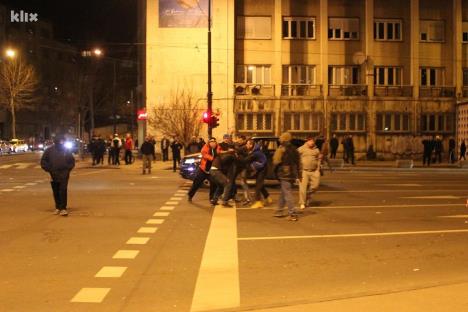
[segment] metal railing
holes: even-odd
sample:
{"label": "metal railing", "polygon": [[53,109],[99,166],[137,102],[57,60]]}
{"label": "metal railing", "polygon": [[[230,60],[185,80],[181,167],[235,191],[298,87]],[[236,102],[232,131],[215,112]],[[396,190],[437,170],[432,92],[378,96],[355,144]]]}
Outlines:
{"label": "metal railing", "polygon": [[456,88],[453,86],[420,86],[419,89],[419,97],[423,98],[426,97],[430,98],[431,97],[455,97],[456,95]]}
{"label": "metal railing", "polygon": [[239,83],[235,83],[234,86],[234,95],[237,96],[243,96],[247,95],[252,96],[274,96],[275,94],[275,85],[271,84],[255,84]]}
{"label": "metal railing", "polygon": [[375,86],[374,87],[374,94],[375,96],[388,97],[412,97],[413,95],[413,86],[387,86],[377,85]]}
{"label": "metal railing", "polygon": [[289,96],[293,97],[296,96],[302,96],[319,97],[323,95],[323,92],[322,85],[300,84],[282,84],[281,87],[281,96]]}
{"label": "metal railing", "polygon": [[328,94],[330,97],[339,96],[358,96],[362,97],[368,95],[368,92],[367,85],[329,85],[329,90]]}

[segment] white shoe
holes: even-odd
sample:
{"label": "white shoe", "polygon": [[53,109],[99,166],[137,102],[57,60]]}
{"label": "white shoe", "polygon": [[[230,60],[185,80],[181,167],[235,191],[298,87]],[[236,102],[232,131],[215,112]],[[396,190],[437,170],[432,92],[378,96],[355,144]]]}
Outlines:
{"label": "white shoe", "polygon": [[303,204],[300,205],[300,210],[303,210],[307,207]]}

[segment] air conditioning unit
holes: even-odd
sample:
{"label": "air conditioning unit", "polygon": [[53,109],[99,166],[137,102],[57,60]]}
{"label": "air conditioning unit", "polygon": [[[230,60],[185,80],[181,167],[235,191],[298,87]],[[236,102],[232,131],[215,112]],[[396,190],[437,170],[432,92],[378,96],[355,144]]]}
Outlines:
{"label": "air conditioning unit", "polygon": [[237,86],[235,89],[235,94],[238,95],[245,95],[246,93],[246,89],[242,86]]}
{"label": "air conditioning unit", "polygon": [[254,95],[260,95],[261,93],[261,87],[259,86],[254,86],[251,90],[251,94]]}

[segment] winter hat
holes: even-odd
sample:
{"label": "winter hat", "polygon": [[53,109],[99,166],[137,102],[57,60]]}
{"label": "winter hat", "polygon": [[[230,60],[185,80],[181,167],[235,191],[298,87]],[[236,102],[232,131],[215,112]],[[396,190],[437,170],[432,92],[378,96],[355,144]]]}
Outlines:
{"label": "winter hat", "polygon": [[280,136],[279,140],[281,143],[286,142],[288,142],[292,140],[292,136],[289,132],[285,132]]}

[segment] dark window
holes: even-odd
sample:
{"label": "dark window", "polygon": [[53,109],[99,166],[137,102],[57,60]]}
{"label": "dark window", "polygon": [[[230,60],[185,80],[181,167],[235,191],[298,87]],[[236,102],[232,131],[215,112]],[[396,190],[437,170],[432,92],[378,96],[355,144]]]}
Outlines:
{"label": "dark window", "polygon": [[435,117],[434,115],[430,115],[429,118],[429,131],[435,131]]}
{"label": "dark window", "polygon": [[385,38],[384,35],[384,23],[379,23],[378,26],[378,37],[379,39],[383,39]]}
{"label": "dark window", "polygon": [[373,27],[374,35],[374,39],[377,39],[377,32],[376,34],[377,30],[377,23],[374,22]]}
{"label": "dark window", "polygon": [[356,129],[356,115],[354,114],[350,114],[349,117],[349,130],[351,131],[355,131]]}
{"label": "dark window", "polygon": [[288,21],[283,21],[283,37],[289,37],[289,25]]}
{"label": "dark window", "polygon": [[396,23],[395,26],[395,39],[399,39],[397,40],[401,39],[401,28],[400,23]]}
{"label": "dark window", "polygon": [[401,115],[398,113],[397,112],[394,116],[394,130],[396,131],[400,131],[401,129]]}
{"label": "dark window", "polygon": [[385,83],[385,69],[383,68],[378,68],[378,79],[379,85],[384,85]]}
{"label": "dark window", "polygon": [[394,73],[393,68],[389,68],[387,69],[388,75],[388,82],[386,82],[390,85],[393,85],[394,83]]}
{"label": "dark window", "polygon": [[350,32],[346,31],[344,33],[344,38],[346,39],[350,39],[351,35],[350,36]]}
{"label": "dark window", "polygon": [[296,36],[297,38],[297,21],[291,21],[291,37],[295,38]]}
{"label": "dark window", "polygon": [[358,81],[359,73],[359,69],[357,67],[353,67],[352,70],[352,84],[359,84],[359,79]]}
{"label": "dark window", "polygon": [[387,23],[387,39],[393,39],[393,25],[395,24],[391,23]]}
{"label": "dark window", "polygon": [[403,117],[403,129],[401,130],[408,131],[409,131],[410,127],[409,126],[409,120],[410,122],[409,116],[408,114],[404,114]]}
{"label": "dark window", "polygon": [[431,86],[435,86],[436,84],[436,70],[434,69],[430,69],[430,84]]}
{"label": "dark window", "polygon": [[333,38],[333,29],[328,29],[328,37],[329,39]]}
{"label": "dark window", "polygon": [[346,114],[342,113],[341,115],[340,113],[340,119],[339,130],[346,130]]}
{"label": "dark window", "polygon": [[463,32],[463,40],[464,42],[468,42],[468,32]]}
{"label": "dark window", "polygon": [[427,33],[421,33],[421,40],[423,41],[427,41]]}
{"label": "dark window", "polygon": [[386,131],[391,130],[391,114],[385,114],[385,123],[384,127]]}
{"label": "dark window", "polygon": [[427,85],[427,71],[426,69],[422,69],[421,72],[421,85],[423,86]]}
{"label": "dark window", "polygon": [[307,22],[308,26],[308,37],[310,38],[314,38],[314,23],[313,21],[309,21]]}
{"label": "dark window", "polygon": [[335,38],[341,38],[341,29],[335,29]]}
{"label": "dark window", "polygon": [[301,38],[305,38],[306,36],[306,21],[301,21],[299,22],[300,28],[300,36]]}
{"label": "dark window", "polygon": [[332,131],[336,131],[337,129],[337,116],[336,114],[332,114],[331,119],[331,124],[330,126]]}

